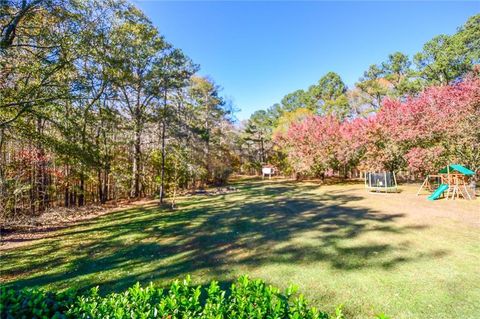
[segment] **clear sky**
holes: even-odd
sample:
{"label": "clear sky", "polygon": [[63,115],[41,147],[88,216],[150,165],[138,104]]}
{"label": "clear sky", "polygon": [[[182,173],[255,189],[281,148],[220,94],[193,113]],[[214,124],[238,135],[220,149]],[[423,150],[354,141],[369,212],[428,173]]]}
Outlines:
{"label": "clear sky", "polygon": [[217,1],[203,2],[135,0],[135,4],[143,10],[169,42],[180,48],[197,63],[201,66],[200,74],[210,76],[224,89],[221,94],[233,100],[235,106],[242,110],[236,115],[240,119],[246,119],[255,110],[264,109],[280,100],[285,95],[298,89],[306,89],[328,71],[338,72],[349,87],[353,85],[370,65],[384,61],[389,53],[400,51],[412,55],[420,50],[426,41],[441,33],[451,34],[471,16],[480,12],[480,1],[458,2],[407,1],[403,2],[380,1],[364,2],[329,2],[323,1],[297,2]]}

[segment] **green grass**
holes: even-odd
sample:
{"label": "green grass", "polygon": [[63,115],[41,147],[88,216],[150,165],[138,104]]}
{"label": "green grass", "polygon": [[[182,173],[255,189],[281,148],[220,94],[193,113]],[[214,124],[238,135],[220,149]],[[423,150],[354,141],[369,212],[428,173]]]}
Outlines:
{"label": "green grass", "polygon": [[214,278],[226,285],[242,274],[262,279],[281,288],[295,283],[312,304],[331,313],[339,304],[344,304],[344,312],[350,318],[370,318],[377,313],[384,313],[394,318],[480,318],[480,247],[479,202],[428,201],[423,197],[414,196],[415,190],[407,187],[401,194],[378,195],[365,193],[360,184],[321,186],[310,183],[294,183],[283,181],[238,181],[238,192],[220,196],[195,196],[182,199],[176,211],[158,209],[154,204],[109,214],[50,234],[46,238],[15,249],[3,251],[0,263],[3,284],[24,287],[40,286],[48,289],[85,288],[100,285],[103,292],[120,291],[136,282],[166,285],[173,279],[190,274],[195,283],[204,284]]}

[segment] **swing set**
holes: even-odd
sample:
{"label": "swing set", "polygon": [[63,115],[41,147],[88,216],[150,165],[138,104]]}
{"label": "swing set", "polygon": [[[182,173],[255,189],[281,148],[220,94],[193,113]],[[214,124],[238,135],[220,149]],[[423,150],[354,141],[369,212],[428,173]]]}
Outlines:
{"label": "swing set", "polygon": [[432,193],[428,198],[430,200],[435,200],[442,196],[443,196],[448,200],[463,197],[464,199],[471,200],[475,198],[475,193],[472,193],[468,186],[468,181],[470,177],[475,175],[476,173],[463,166],[458,164],[451,164],[442,169],[436,174],[427,176],[421,186],[418,190],[416,195],[418,196],[423,188]]}

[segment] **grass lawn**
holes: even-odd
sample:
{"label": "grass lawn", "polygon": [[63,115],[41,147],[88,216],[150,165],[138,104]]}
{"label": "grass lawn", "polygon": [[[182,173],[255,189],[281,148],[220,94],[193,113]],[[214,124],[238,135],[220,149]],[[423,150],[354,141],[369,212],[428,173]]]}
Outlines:
{"label": "grass lawn", "polygon": [[360,184],[320,186],[312,183],[295,183],[278,180],[267,181],[245,180],[238,182],[238,191],[227,195],[186,197],[180,201],[179,208],[174,211],[158,209],[153,202],[142,207],[116,212],[50,233],[44,238],[13,249],[3,249],[0,261],[2,284],[24,287],[40,286],[51,289],[82,288],[100,285],[103,292],[120,290],[138,281],[145,283],[152,281],[163,286],[173,279],[190,274],[195,283],[202,284],[214,278],[226,284],[245,273],[283,288],[294,282],[312,303],[323,310],[332,311],[338,304],[344,304],[344,312],[350,318],[367,318],[382,312],[394,318],[480,318],[480,201],[427,201],[425,196],[415,197],[415,186],[402,187],[402,193],[384,195],[367,193]]}

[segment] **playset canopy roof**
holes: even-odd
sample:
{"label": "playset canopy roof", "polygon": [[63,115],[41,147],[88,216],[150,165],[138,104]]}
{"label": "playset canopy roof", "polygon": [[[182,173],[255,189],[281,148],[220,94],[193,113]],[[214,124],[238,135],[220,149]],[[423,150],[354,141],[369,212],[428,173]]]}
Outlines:
{"label": "playset canopy roof", "polygon": [[451,171],[455,171],[464,175],[475,175],[475,172],[474,172],[467,168],[461,165],[457,164],[450,164],[450,165],[440,170],[439,173],[445,174],[448,173],[449,169]]}

